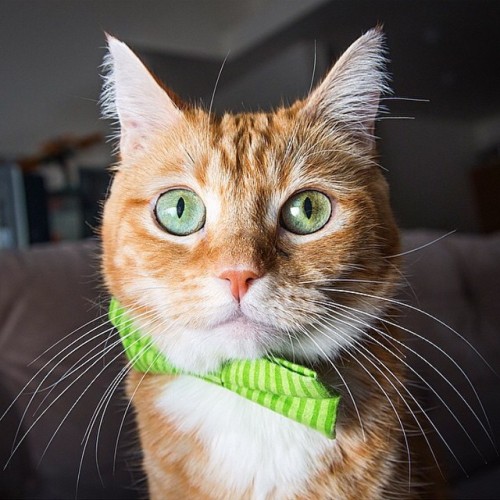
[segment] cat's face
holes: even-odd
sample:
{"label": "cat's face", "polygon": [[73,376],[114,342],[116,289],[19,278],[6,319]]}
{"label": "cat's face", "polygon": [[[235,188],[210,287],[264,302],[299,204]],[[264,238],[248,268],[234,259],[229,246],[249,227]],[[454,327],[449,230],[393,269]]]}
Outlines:
{"label": "cat's face", "polygon": [[[374,160],[373,124],[384,80],[381,67],[381,34],[373,30],[356,42],[331,71],[321,86],[303,101],[269,114],[225,115],[218,119],[201,110],[181,108],[160,88],[126,46],[111,38],[112,71],[108,81],[108,107],[113,105],[120,121],[121,159],[105,209],[103,229],[104,271],[108,287],[175,365],[188,370],[201,372],[213,369],[226,359],[259,357],[271,353],[297,359],[332,358],[361,335],[365,325],[385,307],[384,298],[392,295],[397,275],[394,262],[386,258],[397,251],[398,239],[389,206],[386,184]],[[362,323],[354,310],[363,310]]]}

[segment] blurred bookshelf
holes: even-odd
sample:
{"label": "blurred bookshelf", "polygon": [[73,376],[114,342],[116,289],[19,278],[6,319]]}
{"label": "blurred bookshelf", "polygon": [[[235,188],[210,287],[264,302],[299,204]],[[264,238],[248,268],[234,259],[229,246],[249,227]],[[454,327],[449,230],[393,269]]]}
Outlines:
{"label": "blurred bookshelf", "polygon": [[102,203],[106,196],[111,177],[109,171],[103,166],[86,166],[78,164],[78,154],[83,150],[103,142],[102,134],[91,134],[83,137],[65,136],[46,142],[35,155],[19,158],[13,161],[0,161],[0,248],[22,248],[35,243],[55,242],[87,238],[96,234],[100,223],[100,214]]}
{"label": "blurred bookshelf", "polygon": [[23,175],[19,167],[13,163],[0,164],[0,248],[7,248],[26,247],[29,242],[29,232]]}
{"label": "blurred bookshelf", "polygon": [[22,248],[35,243],[56,242],[82,239],[96,235],[100,224],[100,215],[102,203],[106,196],[111,177],[106,168],[86,167],[76,168],[76,176],[71,185],[60,186],[56,189],[51,188],[46,175],[36,172],[23,173],[20,167],[14,163],[0,163],[0,249],[11,248]]}

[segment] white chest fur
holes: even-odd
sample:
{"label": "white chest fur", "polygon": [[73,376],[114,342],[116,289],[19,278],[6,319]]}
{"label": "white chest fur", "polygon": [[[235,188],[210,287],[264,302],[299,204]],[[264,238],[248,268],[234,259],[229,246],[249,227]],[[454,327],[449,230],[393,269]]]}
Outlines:
{"label": "white chest fur", "polygon": [[157,402],[157,407],[184,432],[195,432],[208,453],[209,461],[205,470],[207,478],[211,480],[215,478],[237,497],[250,489],[254,499],[264,499],[270,495],[280,498],[289,498],[302,492],[308,478],[318,470],[321,456],[335,443],[319,433],[243,398],[223,388],[192,377],[183,376],[168,384]]}

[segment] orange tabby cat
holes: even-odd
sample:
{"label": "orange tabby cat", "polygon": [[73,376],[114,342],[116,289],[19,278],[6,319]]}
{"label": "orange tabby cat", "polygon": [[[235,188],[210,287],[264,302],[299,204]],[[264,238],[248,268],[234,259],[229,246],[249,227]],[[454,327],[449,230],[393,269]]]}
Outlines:
{"label": "orange tabby cat", "polygon": [[231,360],[278,356],[316,370],[325,386],[341,396],[334,439],[217,385],[190,375],[146,374],[131,370],[127,389],[136,411],[151,499],[180,498],[232,499],[237,498],[412,498],[425,496],[422,466],[408,435],[422,428],[411,410],[419,408],[404,385],[405,371],[396,343],[400,334],[387,328],[388,305],[398,286],[397,261],[386,258],[398,253],[399,238],[389,205],[388,188],[377,163],[373,131],[381,94],[387,90],[382,32],[375,28],[357,40],[342,56],[320,85],[305,99],[274,112],[216,116],[183,103],[169,91],[165,91],[126,45],[110,36],[104,101],[106,114],[120,121],[120,161],[105,209],[103,226],[104,272],[108,288],[133,319],[134,326],[151,337],[156,347],[175,367],[192,374],[209,374]]}

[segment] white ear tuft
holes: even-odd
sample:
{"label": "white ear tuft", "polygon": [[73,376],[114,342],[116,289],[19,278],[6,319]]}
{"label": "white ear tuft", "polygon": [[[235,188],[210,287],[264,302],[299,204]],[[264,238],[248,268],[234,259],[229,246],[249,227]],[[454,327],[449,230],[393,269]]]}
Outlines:
{"label": "white ear tuft", "polygon": [[181,112],[139,59],[126,44],[109,35],[107,35],[109,53],[105,56],[103,64],[104,72],[104,83],[101,98],[102,108],[104,117],[118,121],[120,128],[120,150],[122,155],[127,155],[138,149],[144,148],[148,138],[159,133],[165,131],[182,117]]}
{"label": "white ear tuft", "polygon": [[319,86],[311,93],[306,102],[304,112],[315,120],[322,120],[329,124],[340,126],[344,130],[354,135],[366,145],[373,148],[374,136],[373,138],[374,124],[378,111],[381,94],[390,93],[386,71],[385,38],[380,28],[374,28],[355,41],[344,53],[336,63]]}

